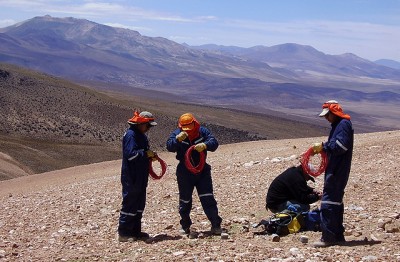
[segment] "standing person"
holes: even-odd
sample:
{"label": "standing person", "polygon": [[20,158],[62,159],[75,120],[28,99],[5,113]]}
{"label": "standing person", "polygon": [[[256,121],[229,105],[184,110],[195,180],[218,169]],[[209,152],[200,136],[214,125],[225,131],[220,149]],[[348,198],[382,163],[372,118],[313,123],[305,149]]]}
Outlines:
{"label": "standing person", "polygon": [[274,213],[281,212],[286,209],[295,209],[296,212],[304,212],[309,211],[311,203],[318,201],[321,197],[320,193],[316,191],[312,187],[308,186],[307,181],[311,180],[311,181],[315,182],[314,178],[306,173],[303,169],[301,165],[289,168],[275,178],[269,186],[266,199],[266,209]]}
{"label": "standing person", "polygon": [[189,171],[185,165],[185,153],[192,145],[196,145],[192,154],[192,160],[195,166],[199,165],[200,157],[200,152],[215,151],[218,146],[218,142],[208,129],[200,125],[200,124],[191,113],[185,113],[179,118],[178,125],[179,128],[172,133],[167,141],[167,150],[171,152],[176,152],[176,157],[179,162],[176,171],[179,193],[179,213],[181,217],[180,223],[182,227],[182,233],[189,235],[192,222],[190,218],[190,213],[192,206],[192,196],[195,186],[204,211],[211,224],[211,233],[217,235],[222,234],[221,224],[222,220],[218,213],[217,203],[213,194],[213,188],[211,174],[211,165],[205,164],[204,169],[198,174],[194,174]]}
{"label": "standing person", "polygon": [[325,247],[338,244],[345,241],[343,224],[344,206],[343,201],[344,191],[348,180],[351,167],[353,148],[354,131],[350,120],[350,116],[344,113],[339,103],[334,100],[330,100],[322,105],[323,110],[319,116],[324,117],[331,123],[332,128],[329,135],[328,141],[324,143],[314,143],[313,150],[315,154],[325,150],[328,156],[328,164],[325,171],[323,195],[321,202],[321,222],[322,236],[320,241],[314,243],[314,247]]}
{"label": "standing person", "polygon": [[146,111],[139,113],[135,112],[133,117],[128,120],[129,127],[123,137],[122,145],[123,153],[121,174],[122,194],[123,199],[120,214],[118,230],[120,242],[133,241],[140,239],[146,239],[150,236],[146,233],[141,231],[141,224],[142,214],[145,208],[146,196],[146,190],[148,182],[149,168],[149,161],[155,157],[156,153],[149,149],[149,143],[146,134],[150,128],[157,125],[152,114]]}

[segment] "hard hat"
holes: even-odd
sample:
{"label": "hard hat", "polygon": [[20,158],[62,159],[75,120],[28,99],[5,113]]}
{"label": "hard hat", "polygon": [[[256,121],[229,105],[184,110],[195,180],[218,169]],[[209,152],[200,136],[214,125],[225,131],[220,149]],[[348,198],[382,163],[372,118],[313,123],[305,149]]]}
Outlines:
{"label": "hard hat", "polygon": [[150,112],[146,111],[141,112],[140,115],[136,110],[134,113],[134,116],[130,119],[128,121],[129,124],[138,124],[147,123],[152,126],[156,126],[158,124],[154,121],[154,117]]}
{"label": "hard hat", "polygon": [[330,112],[339,117],[342,118],[350,120],[350,115],[344,113],[342,108],[339,103],[335,100],[329,100],[322,105],[323,110],[322,111],[319,115],[320,117],[324,117],[326,115]]}
{"label": "hard hat", "polygon": [[195,123],[196,119],[194,117],[191,113],[186,113],[182,115],[181,115],[179,119],[178,124],[179,128],[180,128],[184,131],[189,131],[193,129],[195,127]]}

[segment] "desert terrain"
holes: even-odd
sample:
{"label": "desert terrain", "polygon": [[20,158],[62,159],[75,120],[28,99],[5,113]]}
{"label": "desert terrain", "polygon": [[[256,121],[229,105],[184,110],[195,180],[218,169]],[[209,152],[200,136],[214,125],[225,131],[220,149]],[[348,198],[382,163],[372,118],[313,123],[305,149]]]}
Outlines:
{"label": "desert terrain", "polygon": [[[315,141],[323,141],[326,137],[257,141],[223,145],[214,153],[209,154],[208,161],[212,166],[214,189],[224,227],[229,231],[229,239],[208,235],[210,227],[195,193],[192,214],[193,226],[200,234],[196,240],[179,235],[178,192],[175,174],[176,161],[172,153],[160,153],[161,157],[169,164],[167,173],[160,181],[150,180],[147,195],[147,205],[144,213],[143,229],[153,237],[148,241],[118,243],[116,232],[121,201],[120,160],[73,167],[56,171],[20,177],[0,182],[0,261],[400,261],[400,200],[399,185],[400,131],[387,131],[379,133],[359,134],[355,135],[355,147],[352,169],[345,196],[345,221],[347,245],[316,249],[310,244],[319,239],[320,232],[303,232],[282,237],[279,242],[272,242],[270,236],[254,235],[259,229],[253,229],[252,225],[271,215],[265,208],[265,194],[272,179],[287,168],[298,163],[297,157]],[[316,179],[315,187],[321,191],[323,184],[323,175]],[[309,237],[309,243],[303,244],[299,239],[301,235]]]}

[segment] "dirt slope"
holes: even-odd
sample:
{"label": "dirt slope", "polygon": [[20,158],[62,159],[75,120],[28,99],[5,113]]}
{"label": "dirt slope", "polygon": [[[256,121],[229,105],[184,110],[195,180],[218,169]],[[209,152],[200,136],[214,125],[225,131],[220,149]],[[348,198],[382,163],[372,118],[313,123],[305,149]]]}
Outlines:
{"label": "dirt slope", "polygon": [[[208,236],[207,232],[210,228],[196,194],[192,211],[193,227],[202,233],[198,239],[188,239],[179,235],[178,198],[176,180],[174,174],[176,162],[173,154],[161,153],[162,158],[170,164],[168,174],[160,181],[149,182],[147,205],[144,215],[144,229],[154,237],[150,242],[119,243],[116,239],[116,230],[121,200],[119,178],[120,160],[75,167],[57,171],[13,179],[0,182],[0,236],[0,261],[205,261],[400,261],[400,234],[399,230],[400,202],[399,184],[400,131],[388,132],[356,135],[354,156],[351,176],[345,193],[345,219],[347,240],[351,241],[348,246],[336,246],[323,249],[315,249],[309,244],[302,244],[299,240],[299,234],[282,237],[280,242],[272,242],[268,236],[254,236],[250,225],[270,215],[264,208],[267,187],[274,177],[297,161],[293,157],[307,149],[312,142],[325,140],[320,138],[249,142],[221,146],[217,152],[209,155],[209,162],[213,167],[214,188],[224,226],[231,233],[228,240]],[[315,232],[303,232],[312,242],[318,240],[320,234]],[[318,189],[322,189],[323,179],[319,176],[315,185]]]}

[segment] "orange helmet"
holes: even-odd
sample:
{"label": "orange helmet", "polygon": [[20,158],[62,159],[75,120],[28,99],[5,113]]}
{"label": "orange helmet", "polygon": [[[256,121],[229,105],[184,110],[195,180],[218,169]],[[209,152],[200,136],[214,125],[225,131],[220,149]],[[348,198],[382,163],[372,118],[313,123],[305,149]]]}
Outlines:
{"label": "orange helmet", "polygon": [[134,116],[128,120],[128,123],[133,125],[138,124],[148,123],[149,125],[154,126],[158,124],[153,120],[155,120],[153,115],[150,112],[146,111],[141,112],[140,115],[136,110],[134,113]]}
{"label": "orange helmet", "polygon": [[186,113],[182,115],[181,115],[178,122],[178,126],[181,130],[185,131],[189,131],[195,128],[196,119],[194,117],[191,113]]}
{"label": "orange helmet", "polygon": [[322,105],[323,111],[318,115],[321,117],[323,117],[330,112],[342,118],[350,120],[350,115],[344,113],[342,108],[339,103],[335,100],[330,100],[326,102]]}

